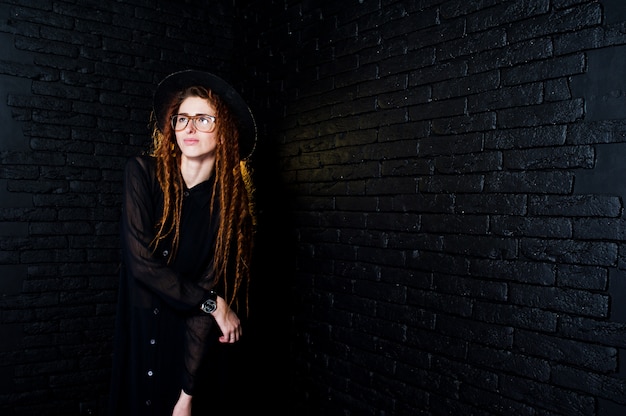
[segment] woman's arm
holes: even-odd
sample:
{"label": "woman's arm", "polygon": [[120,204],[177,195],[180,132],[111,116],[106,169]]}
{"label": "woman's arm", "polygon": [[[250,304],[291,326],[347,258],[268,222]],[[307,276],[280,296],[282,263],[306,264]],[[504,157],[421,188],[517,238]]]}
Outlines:
{"label": "woman's arm", "polygon": [[202,363],[207,351],[208,344],[207,340],[213,337],[211,335],[212,332],[216,338],[219,334],[219,342],[226,343],[235,343],[242,337],[242,329],[240,320],[236,313],[230,308],[223,298],[218,296],[216,310],[208,316],[202,312],[200,315],[191,316],[187,318],[186,323],[187,326],[185,338],[185,370],[183,382],[183,389],[189,397],[194,394],[195,387],[198,370]]}
{"label": "woman's arm", "polygon": [[[127,163],[125,171],[121,227],[123,258],[128,275],[148,290],[165,301],[172,307],[179,310],[194,310],[207,296],[208,291],[187,279],[182,279],[174,270],[167,266],[167,256],[172,254],[167,252],[153,253],[151,243],[155,235],[155,225],[162,206],[162,195],[154,174],[154,167],[149,164],[149,158],[131,158]],[[158,259],[159,254],[163,259]]]}
{"label": "woman's arm", "polygon": [[172,416],[191,416],[192,400],[192,396],[188,395],[188,394],[181,390],[179,398],[173,410]]}

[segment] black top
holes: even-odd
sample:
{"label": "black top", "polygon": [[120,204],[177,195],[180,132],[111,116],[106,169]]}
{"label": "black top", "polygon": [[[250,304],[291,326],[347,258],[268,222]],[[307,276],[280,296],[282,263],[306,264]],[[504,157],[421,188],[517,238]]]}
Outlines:
{"label": "black top", "polygon": [[160,217],[163,205],[163,195],[155,175],[156,163],[149,155],[129,159],[125,171],[121,231],[122,260],[114,348],[114,358],[109,413],[117,416],[170,415],[182,389],[191,395],[203,377],[202,365],[212,346],[218,343],[219,329],[212,316],[200,311],[200,304],[206,299],[214,279],[209,272],[213,256],[214,240],[218,226],[217,211],[211,218],[209,209],[214,182],[212,178],[190,189],[185,189],[181,218],[179,249],[171,264],[167,266],[167,260],[171,255],[170,241],[162,242],[154,253],[150,244],[155,235],[155,225]]}

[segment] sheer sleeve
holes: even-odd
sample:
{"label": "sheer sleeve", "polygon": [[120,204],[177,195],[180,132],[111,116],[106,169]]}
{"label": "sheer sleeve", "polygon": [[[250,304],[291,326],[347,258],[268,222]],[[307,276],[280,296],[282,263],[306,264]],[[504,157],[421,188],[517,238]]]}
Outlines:
{"label": "sheer sleeve", "polygon": [[197,315],[191,316],[186,319],[184,368],[182,376],[182,389],[188,394],[194,396],[197,378],[201,366],[209,348],[209,340],[213,340],[216,338],[210,336],[213,330],[217,330],[217,325],[214,319],[207,315]]}
{"label": "sheer sleeve", "polygon": [[[150,244],[155,234],[154,227],[162,205],[162,196],[153,172],[154,168],[146,157],[130,158],[125,170],[121,230],[123,254],[123,259],[129,278],[134,280],[154,295],[159,297],[174,309],[182,311],[191,311],[195,308],[199,308],[200,303],[207,297],[207,291],[190,280],[181,278],[172,268],[168,267],[165,260],[158,259],[153,253]],[[130,301],[135,303],[139,306],[148,306],[140,304],[150,301],[137,296]]]}
{"label": "sheer sleeve", "polygon": [[[210,342],[216,342],[217,337],[222,334],[212,316],[201,313],[194,315],[188,316],[185,321],[185,346],[184,367],[182,377],[182,389],[189,395],[194,396],[196,390],[197,378],[205,357],[209,354]],[[203,280],[198,284],[207,285],[211,280],[212,272],[206,269]],[[208,289],[210,287],[202,286]]]}

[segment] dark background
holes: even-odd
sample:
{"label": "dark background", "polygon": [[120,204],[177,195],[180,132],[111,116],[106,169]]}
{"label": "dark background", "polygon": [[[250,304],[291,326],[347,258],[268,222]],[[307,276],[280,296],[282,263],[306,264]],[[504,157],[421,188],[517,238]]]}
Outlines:
{"label": "dark background", "polygon": [[626,284],[624,199],[626,195],[626,8],[621,0],[491,0],[201,1],[3,0],[0,11],[0,415],[101,415],[107,394],[119,263],[118,225],[123,161],[145,149],[150,139],[147,124],[154,87],[169,72],[189,68],[207,69],[231,81],[249,102],[259,122],[260,140],[254,159],[260,223],[251,320],[247,332],[248,360],[242,397],[254,411],[290,415],[348,416],[431,415],[626,415]]}

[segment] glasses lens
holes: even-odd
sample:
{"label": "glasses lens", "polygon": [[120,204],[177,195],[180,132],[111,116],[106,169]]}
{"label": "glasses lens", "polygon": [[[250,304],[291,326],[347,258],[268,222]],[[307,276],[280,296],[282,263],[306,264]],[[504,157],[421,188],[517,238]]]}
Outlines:
{"label": "glasses lens", "polygon": [[213,130],[214,124],[213,120],[208,117],[200,116],[196,118],[194,118],[194,126],[200,131],[205,132],[209,132]]}
{"label": "glasses lens", "polygon": [[189,120],[187,117],[178,115],[174,115],[171,120],[172,127],[177,131],[183,130],[187,125]]}

